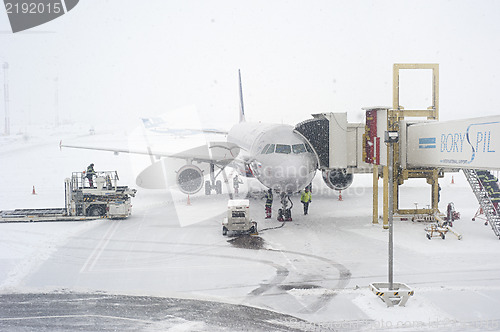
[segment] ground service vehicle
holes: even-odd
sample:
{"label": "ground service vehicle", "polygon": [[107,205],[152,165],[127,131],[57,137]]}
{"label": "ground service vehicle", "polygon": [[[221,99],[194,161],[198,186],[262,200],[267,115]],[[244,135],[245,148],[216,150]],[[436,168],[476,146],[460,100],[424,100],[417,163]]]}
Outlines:
{"label": "ground service vehicle", "polygon": [[245,200],[229,200],[227,208],[227,217],[224,218],[223,224],[223,235],[227,235],[228,232],[243,233],[251,233],[249,234],[257,233],[257,223],[250,219],[249,212],[249,200],[243,199]]}
{"label": "ground service vehicle", "polygon": [[104,171],[97,172],[94,181],[95,187],[90,185],[85,175],[85,172],[73,172],[71,178],[65,179],[65,208],[31,209],[20,209],[4,211],[0,211],[0,222],[28,222],[51,221],[65,221],[86,220],[102,218],[117,219],[127,218],[131,213],[131,197],[135,197],[136,189],[132,189],[127,186],[118,186],[117,183],[119,179],[116,171]]}

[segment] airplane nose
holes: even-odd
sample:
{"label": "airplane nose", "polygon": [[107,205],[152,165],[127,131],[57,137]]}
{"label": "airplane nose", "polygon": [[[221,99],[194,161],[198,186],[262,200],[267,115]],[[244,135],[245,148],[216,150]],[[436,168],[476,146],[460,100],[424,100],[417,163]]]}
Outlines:
{"label": "airplane nose", "polygon": [[273,186],[286,191],[297,191],[308,185],[311,182],[315,172],[315,163],[305,156],[295,155],[288,154],[290,155],[285,155],[278,161],[272,165],[267,165],[262,171],[263,175],[267,181],[265,181],[268,186]]}

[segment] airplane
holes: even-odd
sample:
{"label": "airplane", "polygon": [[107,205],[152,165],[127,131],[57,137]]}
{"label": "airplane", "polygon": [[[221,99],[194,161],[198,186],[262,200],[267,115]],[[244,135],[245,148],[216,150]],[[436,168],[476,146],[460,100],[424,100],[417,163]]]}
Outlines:
{"label": "airplane", "polygon": [[[300,191],[312,182],[319,164],[317,154],[307,140],[290,125],[282,124],[271,124],[246,122],[245,116],[241,78],[241,72],[239,72],[240,120],[227,133],[226,142],[220,141],[213,142],[174,154],[166,154],[160,151],[155,151],[148,147],[147,151],[124,149],[112,149],[71,145],[59,143],[61,147],[111,151],[116,154],[120,152],[151,155],[152,164],[139,173],[136,179],[136,184],[140,187],[148,189],[161,189],[166,187],[165,175],[169,158],[185,160],[185,164],[175,173],[175,181],[180,191],[186,194],[194,194],[200,191],[205,183],[205,194],[210,195],[213,189],[218,194],[222,194],[222,182],[216,179],[221,172],[227,181],[225,169],[228,165],[243,164],[246,176],[255,178],[266,187],[281,193],[283,211],[286,207],[286,200],[291,193]],[[342,190],[348,187],[352,182],[352,175],[341,170],[323,170],[323,180],[330,189]],[[209,165],[210,179],[204,182],[204,172],[199,164]],[[143,124],[150,129],[160,121],[143,119]],[[207,129],[207,133],[222,132]],[[221,170],[215,175],[216,166]],[[154,161],[153,155],[160,160]]]}

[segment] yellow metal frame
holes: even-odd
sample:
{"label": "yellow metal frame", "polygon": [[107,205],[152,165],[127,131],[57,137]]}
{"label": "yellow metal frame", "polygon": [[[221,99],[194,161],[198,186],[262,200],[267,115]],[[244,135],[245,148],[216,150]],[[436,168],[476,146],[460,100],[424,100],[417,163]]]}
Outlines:
{"label": "yellow metal frame", "polygon": [[[393,109],[388,111],[388,130],[393,131],[399,131],[399,123],[406,117],[426,117],[430,120],[439,120],[439,64],[394,64],[393,69]],[[384,200],[383,223],[384,228],[388,228],[388,221],[389,209],[391,208],[395,215],[424,214],[432,214],[438,212],[438,178],[443,176],[437,169],[400,169],[399,143],[394,143],[394,155],[393,160],[389,160],[388,156],[387,164],[391,163],[393,165],[394,193],[393,206],[389,207],[388,204],[389,185],[388,180],[389,175],[388,166],[383,167]],[[432,92],[432,105],[425,110],[406,110],[400,104],[400,98],[399,71],[409,69],[413,70],[418,69],[432,70],[432,83],[433,87]],[[429,209],[399,209],[399,185],[403,184],[408,178],[426,178],[428,183],[432,186],[431,197],[432,207]],[[374,213],[373,220],[377,211],[374,203]],[[375,173],[374,175],[374,186],[375,184]]]}
{"label": "yellow metal frame", "polygon": [[[439,120],[439,64],[393,64],[393,110],[395,113],[396,118],[402,119],[405,117],[426,117],[430,120]],[[432,104],[427,110],[406,110],[399,104],[400,100],[400,92],[399,76],[400,70],[405,70],[408,69],[423,69],[432,70],[432,74],[433,78],[432,83],[433,87],[432,92]]]}

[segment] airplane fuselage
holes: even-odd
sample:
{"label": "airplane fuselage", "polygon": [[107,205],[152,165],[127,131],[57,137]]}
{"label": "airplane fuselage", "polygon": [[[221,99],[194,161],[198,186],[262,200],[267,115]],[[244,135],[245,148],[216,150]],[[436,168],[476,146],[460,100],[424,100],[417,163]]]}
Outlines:
{"label": "airplane fuselage", "polygon": [[317,168],[317,160],[315,155],[306,141],[299,135],[295,133],[291,125],[257,123],[241,122],[231,128],[227,137],[228,142],[238,145],[241,149],[241,157],[250,167],[255,177],[268,188],[272,188],[280,191],[291,192],[299,191],[311,183]]}

